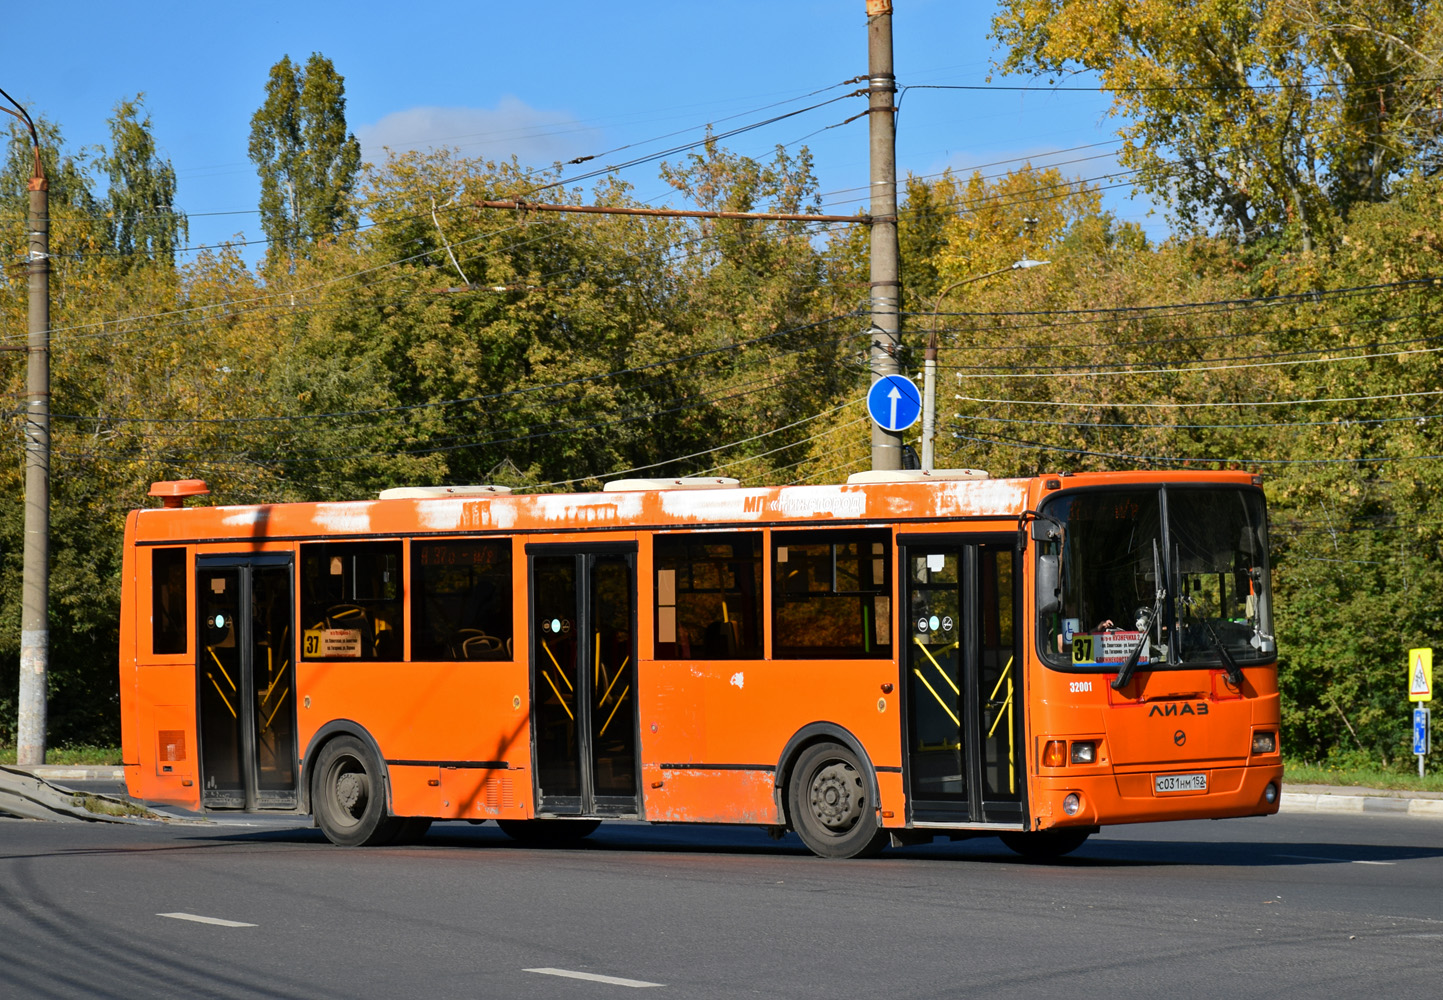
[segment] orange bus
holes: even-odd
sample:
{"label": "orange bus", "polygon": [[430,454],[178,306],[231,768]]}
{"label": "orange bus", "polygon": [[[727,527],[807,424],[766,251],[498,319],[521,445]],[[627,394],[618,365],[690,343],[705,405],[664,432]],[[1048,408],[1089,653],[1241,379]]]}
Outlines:
{"label": "orange bus", "polygon": [[124,768],[133,797],[202,811],[263,810],[308,814],[333,843],[356,845],[414,841],[436,820],[496,821],[512,837],[557,841],[587,835],[604,819],[761,825],[778,836],[791,829],[819,856],[848,857],[939,837],[997,836],[1024,855],[1064,854],[1105,824],[1273,814],[1282,774],[1265,503],[1258,476],[1234,472],[1082,473],[998,480],[968,470],[859,474],[843,485],[743,488],[733,480],[622,480],[592,494],[512,495],[502,486],[389,489],[372,502],[186,507],[206,486],[199,480],[155,483],[165,507],[132,512],[126,526],[120,655]]}

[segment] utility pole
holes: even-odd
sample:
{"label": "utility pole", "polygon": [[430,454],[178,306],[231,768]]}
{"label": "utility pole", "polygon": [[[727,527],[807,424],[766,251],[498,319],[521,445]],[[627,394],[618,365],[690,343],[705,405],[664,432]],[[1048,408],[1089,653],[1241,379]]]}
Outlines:
{"label": "utility pole", "polygon": [[48,617],[49,447],[49,249],[48,184],[41,161],[38,133],[28,113],[2,90],[0,94],[20,111],[5,110],[26,123],[32,140],[34,165],[28,188],[28,302],[27,379],[25,421],[25,501],[17,749],[17,763],[23,767],[45,764],[47,727]]}
{"label": "utility pole", "polygon": [[[868,35],[868,79],[871,195],[870,210],[870,365],[873,382],[899,371],[897,354],[900,344],[900,294],[895,147],[895,78],[893,70],[892,0],[866,0]],[[900,470],[902,466],[902,434],[872,423],[872,468],[876,470]]]}

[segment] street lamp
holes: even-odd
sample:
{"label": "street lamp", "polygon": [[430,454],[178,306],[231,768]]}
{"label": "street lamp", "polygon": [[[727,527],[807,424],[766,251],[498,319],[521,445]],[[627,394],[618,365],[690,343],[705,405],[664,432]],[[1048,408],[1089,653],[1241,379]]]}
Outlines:
{"label": "street lamp", "polygon": [[1024,257],[1006,267],[984,273],[963,278],[948,284],[935,296],[928,342],[924,355],[924,386],[921,464],[924,472],[932,472],[934,465],[935,401],[935,385],[938,342],[936,326],[941,302],[947,293],[959,286],[1014,271],[1049,264],[1048,260],[1034,260]]}

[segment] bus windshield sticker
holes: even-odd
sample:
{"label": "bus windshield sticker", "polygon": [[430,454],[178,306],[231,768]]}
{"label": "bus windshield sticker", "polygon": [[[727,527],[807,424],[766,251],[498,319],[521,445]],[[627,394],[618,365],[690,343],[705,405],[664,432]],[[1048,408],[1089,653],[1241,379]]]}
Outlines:
{"label": "bus windshield sticker", "polygon": [[1074,635],[1071,640],[1072,662],[1077,665],[1120,664],[1125,662],[1138,642],[1142,640],[1142,649],[1137,663],[1146,665],[1149,661],[1150,645],[1141,632],[1131,631],[1114,631],[1099,633]]}

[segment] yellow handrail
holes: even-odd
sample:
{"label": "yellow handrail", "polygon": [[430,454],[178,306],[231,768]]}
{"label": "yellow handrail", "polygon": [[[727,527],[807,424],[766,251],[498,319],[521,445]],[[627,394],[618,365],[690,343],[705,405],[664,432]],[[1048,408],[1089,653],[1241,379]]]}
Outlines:
{"label": "yellow handrail", "polygon": [[616,713],[624,702],[629,689],[629,685],[623,689],[617,700],[615,706],[600,730],[598,737],[604,736],[606,730]]}
{"label": "yellow handrail", "polygon": [[215,679],[213,674],[207,671],[207,678],[210,680],[220,696],[223,702],[234,718],[236,717],[235,709],[232,707],[223,690]]}
{"label": "yellow handrail", "polygon": [[541,644],[557,669],[563,680],[567,683],[569,690],[574,691],[574,686],[570,681],[565,672],[550,649],[548,644],[543,640]]}
{"label": "yellow handrail", "polygon": [[575,718],[565,699],[547,672],[543,670],[542,674],[556,695],[563,708],[567,713],[574,722]]}
{"label": "yellow handrail", "polygon": [[960,727],[960,720],[956,714],[946,704],[937,692],[926,679],[919,669],[914,667],[913,671],[915,675],[929,691],[947,714],[951,717],[954,724]]}
{"label": "yellow handrail", "polygon": [[[914,642],[953,690],[955,694],[960,695],[960,689],[932,655],[930,651],[921,641],[920,637],[914,636]],[[940,650],[944,653],[959,645],[955,642]]]}

